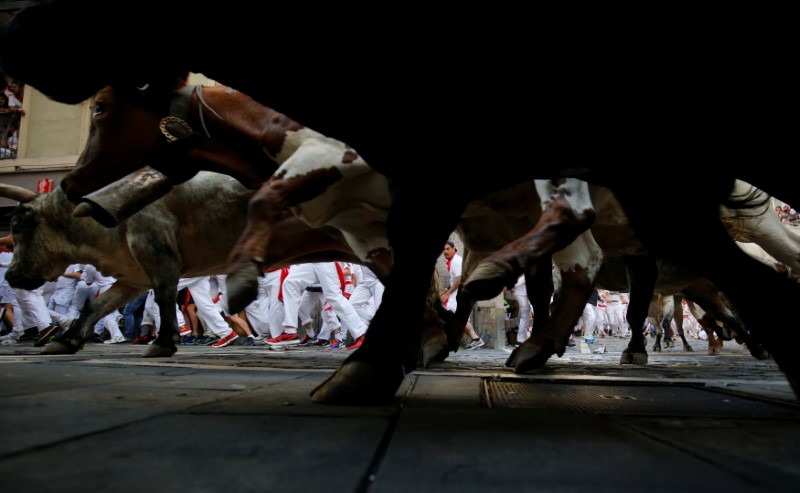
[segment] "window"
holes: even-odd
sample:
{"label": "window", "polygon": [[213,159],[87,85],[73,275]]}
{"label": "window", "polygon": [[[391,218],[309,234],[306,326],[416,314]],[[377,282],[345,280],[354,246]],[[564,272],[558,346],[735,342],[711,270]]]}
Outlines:
{"label": "window", "polygon": [[22,107],[22,102],[24,95],[24,85],[4,74],[0,74],[3,78],[0,81],[1,92],[0,90],[0,159],[11,159],[16,158],[19,141],[19,132],[21,119],[24,114]]}

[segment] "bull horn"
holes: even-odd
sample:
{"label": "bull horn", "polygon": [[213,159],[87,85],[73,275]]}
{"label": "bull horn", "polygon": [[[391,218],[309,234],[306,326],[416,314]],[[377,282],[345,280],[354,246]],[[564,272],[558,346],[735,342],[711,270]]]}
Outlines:
{"label": "bull horn", "polygon": [[145,167],[82,198],[80,204],[73,209],[73,216],[82,217],[90,216],[105,227],[114,227],[132,215],[163,196],[170,191],[173,186],[172,181],[164,174],[150,167]]}
{"label": "bull horn", "polygon": [[35,192],[25,188],[13,185],[0,183],[0,197],[3,197],[25,203],[33,200],[39,195]]}

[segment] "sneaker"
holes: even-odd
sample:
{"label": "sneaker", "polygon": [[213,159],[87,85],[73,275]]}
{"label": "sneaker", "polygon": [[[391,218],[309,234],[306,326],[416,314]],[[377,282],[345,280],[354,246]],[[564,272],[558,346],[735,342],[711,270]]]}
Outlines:
{"label": "sneaker", "polygon": [[300,341],[298,344],[300,346],[307,346],[314,345],[314,344],[317,340],[317,336],[311,337],[305,335]]}
{"label": "sneaker", "polygon": [[316,341],[312,342],[312,344],[310,345],[325,347],[329,347],[331,342],[329,340],[321,339],[317,339]]}
{"label": "sneaker", "polygon": [[574,338],[571,335],[569,339],[568,338],[567,346],[570,347],[575,347],[576,345]]}
{"label": "sneaker", "polygon": [[182,345],[194,345],[198,338],[192,335],[189,335],[187,336],[182,337],[181,342]]}
{"label": "sneaker", "polygon": [[203,345],[210,346],[215,344],[221,339],[217,337],[212,337],[210,336],[206,338],[206,342]]}
{"label": "sneaker", "polygon": [[98,334],[94,333],[88,338],[87,342],[99,344],[101,344],[105,342],[102,337]]}
{"label": "sneaker", "polygon": [[281,335],[275,338],[270,338],[266,340],[267,344],[271,345],[294,345],[299,344],[300,341],[297,333],[290,334],[286,333],[282,333]]}
{"label": "sneaker", "polygon": [[17,341],[19,337],[20,333],[11,332],[2,336],[0,336],[0,341],[4,341],[9,340]]}
{"label": "sneaker", "polygon": [[147,344],[150,340],[151,339],[149,335],[144,335],[146,336],[140,336],[135,339],[130,343],[133,345],[142,345]]}
{"label": "sneaker", "polygon": [[228,345],[239,337],[235,331],[231,331],[228,335],[211,344],[212,347],[224,347]]}
{"label": "sneaker", "polygon": [[485,342],[479,337],[478,339],[470,341],[465,348],[465,349],[470,350],[476,349],[481,347],[485,345]]}
{"label": "sneaker", "polygon": [[359,348],[363,344],[365,335],[361,335],[352,345],[346,347],[347,350],[353,350]]}
{"label": "sneaker", "polygon": [[37,340],[39,337],[39,332],[37,328],[33,327],[25,330],[17,339],[19,341],[24,341]]}
{"label": "sneaker", "polygon": [[124,336],[120,336],[118,337],[112,338],[108,340],[104,341],[104,344],[117,344],[127,342],[127,341]]}
{"label": "sneaker", "polygon": [[584,341],[585,342],[589,344],[595,343],[596,342],[594,338],[585,338]]}
{"label": "sneaker", "polygon": [[247,347],[251,346],[255,346],[255,341],[253,337],[248,336],[248,337],[245,338],[242,344],[242,346],[247,346]]}
{"label": "sneaker", "polygon": [[341,341],[337,339],[332,339],[328,346],[328,349],[340,349],[344,347],[345,347],[344,343]]}
{"label": "sneaker", "polygon": [[34,344],[34,347],[40,347],[44,345],[52,339],[56,335],[60,328],[56,324],[52,324],[48,327],[39,332],[38,336],[39,335]]}
{"label": "sneaker", "polygon": [[188,326],[184,326],[179,329],[180,336],[187,336],[191,335],[191,330]]}

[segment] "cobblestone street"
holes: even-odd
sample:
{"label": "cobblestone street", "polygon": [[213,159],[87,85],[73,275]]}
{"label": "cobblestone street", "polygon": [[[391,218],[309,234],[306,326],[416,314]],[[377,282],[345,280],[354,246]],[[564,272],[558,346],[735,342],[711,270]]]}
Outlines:
{"label": "cobblestone street", "polygon": [[0,346],[0,392],[4,404],[0,413],[0,486],[7,492],[184,491],[484,492],[489,491],[673,491],[683,488],[703,488],[710,491],[797,491],[800,486],[800,408],[785,378],[772,360],[758,361],[736,342],[726,342],[721,355],[707,355],[707,342],[692,339],[693,353],[678,346],[655,353],[648,338],[649,363],[644,366],[620,366],[619,359],[628,339],[606,338],[588,346],[579,342],[560,358],[552,357],[545,367],[520,376],[504,365],[512,348],[460,350],[442,362],[408,374],[392,405],[364,407],[311,404],[309,392],[339,366],[350,351],[295,347],[273,351],[264,346],[181,346],[173,358],[141,358],[147,348],[128,344],[89,344],[75,356],[44,356],[30,344]]}

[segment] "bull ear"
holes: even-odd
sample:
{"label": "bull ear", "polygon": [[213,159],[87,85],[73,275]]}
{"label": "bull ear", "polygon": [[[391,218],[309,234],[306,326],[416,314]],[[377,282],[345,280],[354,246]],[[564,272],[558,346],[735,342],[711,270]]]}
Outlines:
{"label": "bull ear", "polygon": [[25,203],[29,202],[35,199],[38,195],[37,193],[25,188],[13,185],[0,183],[0,197],[3,197]]}

